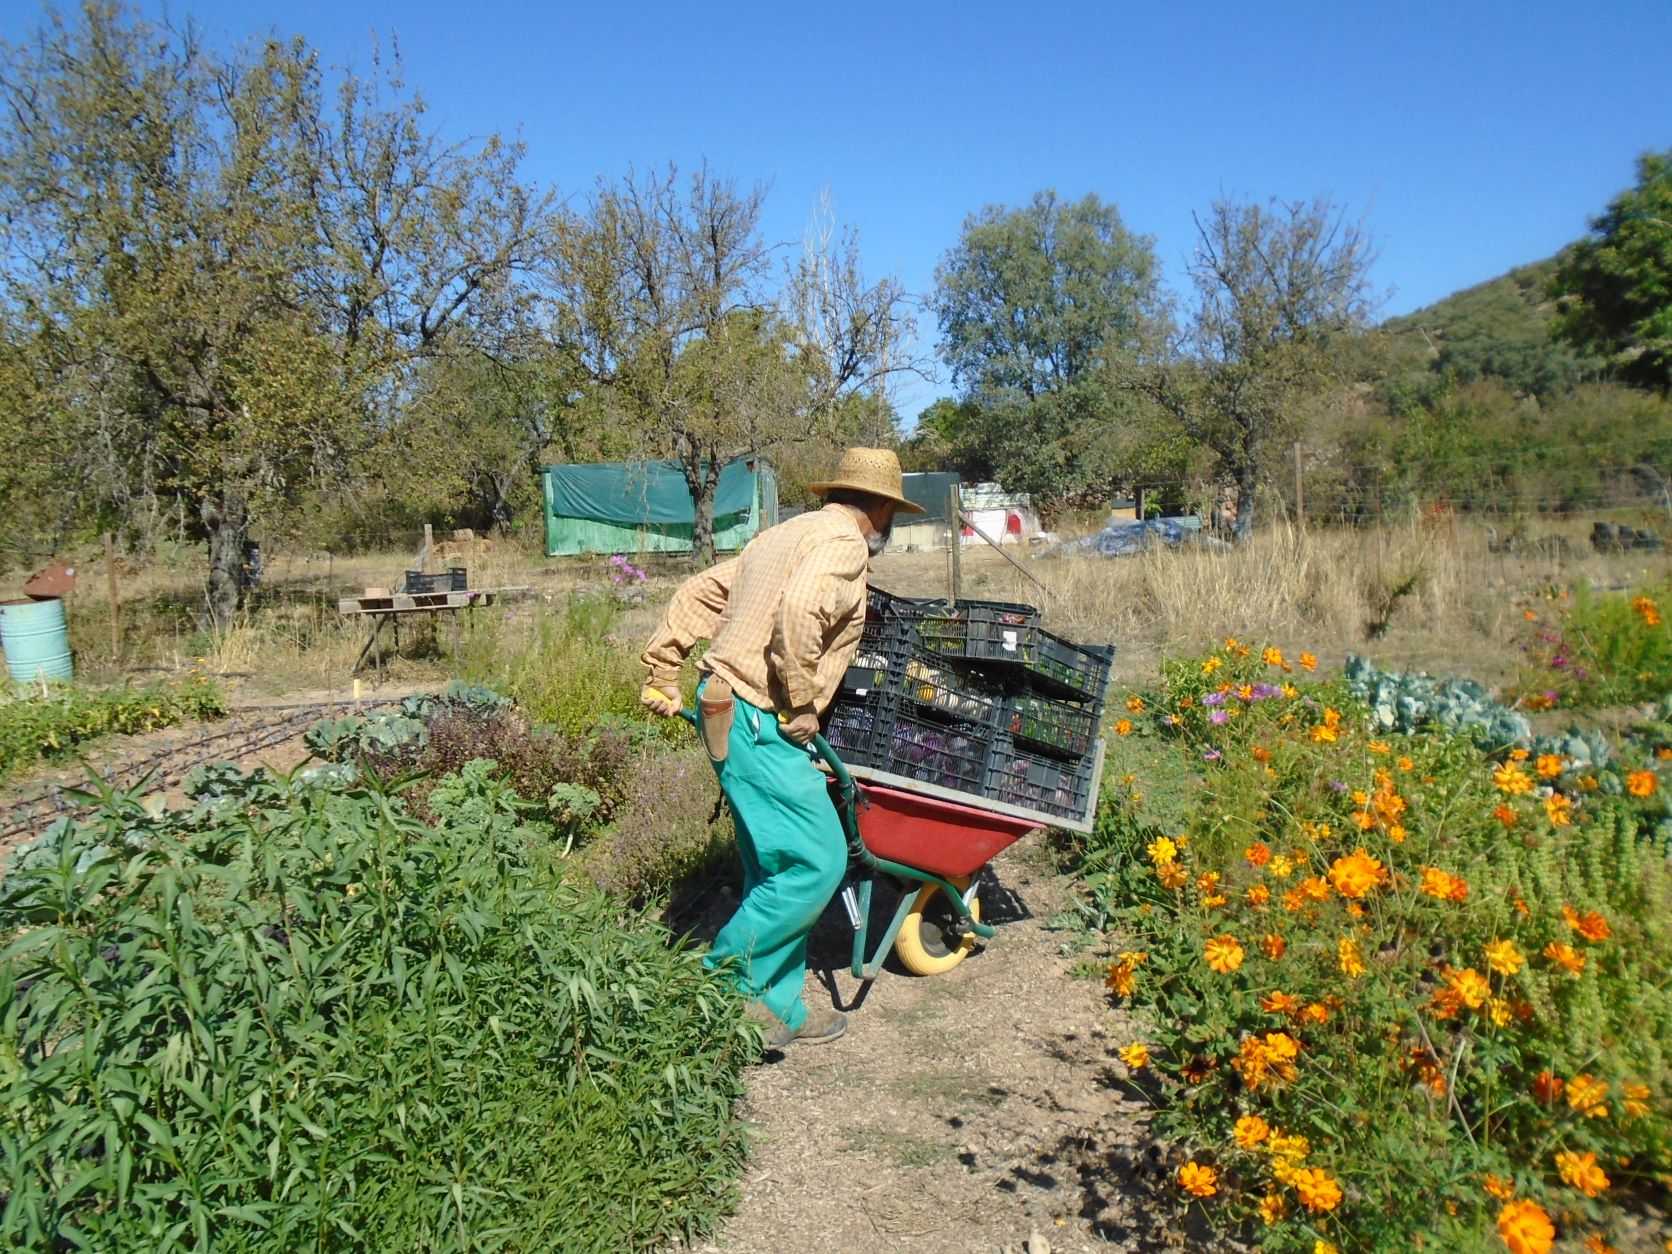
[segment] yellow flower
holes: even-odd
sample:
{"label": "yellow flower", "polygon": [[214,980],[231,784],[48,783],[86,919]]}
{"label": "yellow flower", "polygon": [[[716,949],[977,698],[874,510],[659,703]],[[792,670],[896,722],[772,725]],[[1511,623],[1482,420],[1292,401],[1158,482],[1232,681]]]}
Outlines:
{"label": "yellow flower", "polygon": [[1372,741],[1367,745],[1367,749],[1371,752],[1377,754],[1387,754],[1391,752],[1391,747],[1387,742],[1379,741]]}
{"label": "yellow flower", "polygon": [[1191,1160],[1180,1168],[1177,1175],[1178,1184],[1190,1194],[1202,1198],[1213,1196],[1217,1191],[1217,1171],[1209,1166],[1205,1166]]}
{"label": "yellow flower", "polygon": [[1342,938],[1338,943],[1338,964],[1342,973],[1350,978],[1357,978],[1365,973],[1365,966],[1360,948],[1357,942],[1349,938]]}
{"label": "yellow flower", "polygon": [[1330,890],[1330,885],[1324,878],[1317,876],[1309,876],[1302,880],[1298,886],[1299,891],[1303,897],[1316,903],[1321,903],[1329,900]]}
{"label": "yellow flower", "polygon": [[1570,1107],[1590,1118],[1603,1118],[1608,1114],[1606,1102],[1608,1088],[1606,1083],[1585,1072],[1572,1078],[1567,1084],[1566,1093]]}
{"label": "yellow flower", "polygon": [[1274,1130],[1267,1144],[1267,1148],[1274,1158],[1283,1160],[1293,1164],[1303,1162],[1310,1152],[1310,1144],[1304,1136],[1282,1134]]}
{"label": "yellow flower", "polygon": [[1271,1128],[1263,1118],[1257,1115],[1244,1115],[1237,1120],[1234,1129],[1234,1135],[1237,1145],[1244,1149],[1253,1149],[1270,1136]]}
{"label": "yellow flower", "polygon": [[1238,969],[1242,964],[1245,954],[1244,949],[1235,937],[1230,935],[1223,935],[1209,940],[1205,948],[1205,957],[1210,969],[1220,974],[1228,974]]}
{"label": "yellow flower", "polygon": [[1217,656],[1210,656],[1201,663],[1201,673],[1205,675],[1211,675],[1221,667],[1223,661]]}
{"label": "yellow flower", "polygon": [[1544,956],[1576,975],[1582,971],[1587,961],[1586,956],[1577,952],[1573,947],[1565,943],[1551,941],[1542,952]]}
{"label": "yellow flower", "polygon": [[1335,728],[1320,723],[1310,729],[1309,736],[1314,743],[1335,743],[1338,738]]}
{"label": "yellow flower", "polygon": [[1146,845],[1146,851],[1152,862],[1157,866],[1172,862],[1177,858],[1178,847],[1173,840],[1166,836],[1162,836]]}
{"label": "yellow flower", "polygon": [[1526,963],[1526,958],[1511,940],[1501,939],[1486,944],[1484,951],[1489,968],[1500,975],[1515,976]]}
{"label": "yellow flower", "polygon": [[1644,770],[1632,772],[1627,776],[1626,786],[1629,793],[1634,796],[1644,798],[1651,796],[1656,792],[1658,785],[1657,779],[1652,771]]}
{"label": "yellow flower", "polygon": [[1532,790],[1533,782],[1517,764],[1509,763],[1493,771],[1493,781],[1500,790],[1510,795],[1522,795]]}
{"label": "yellow flower", "polygon": [[[1281,692],[1285,698],[1292,700],[1299,695],[1299,690],[1292,683],[1286,682],[1281,685]],[[1286,714],[1285,719],[1289,718]]]}
{"label": "yellow flower", "polygon": [[1146,1045],[1140,1042],[1134,1042],[1123,1048],[1120,1052],[1120,1056],[1124,1064],[1131,1070],[1140,1070],[1147,1066],[1149,1059],[1149,1051]]}
{"label": "yellow flower", "polygon": [[1626,1116],[1630,1118],[1644,1118],[1649,1114],[1648,1099],[1651,1094],[1649,1087],[1639,1082],[1621,1085],[1622,1105]]}
{"label": "yellow flower", "polygon": [[1607,1242],[1601,1233],[1593,1233],[1587,1237],[1581,1247],[1590,1254],[1619,1254],[1618,1249]]}
{"label": "yellow flower", "polygon": [[1288,1207],[1286,1199],[1280,1194],[1273,1192],[1265,1195],[1258,1205],[1258,1212],[1263,1222],[1268,1226],[1276,1223],[1286,1215]]}
{"label": "yellow flower", "polygon": [[1549,819],[1553,826],[1560,827],[1570,826],[1571,822],[1572,799],[1562,794],[1553,793],[1544,799],[1544,805]]}
{"label": "yellow flower", "polygon": [[1596,1197],[1609,1188],[1611,1181],[1597,1165],[1594,1152],[1579,1153],[1570,1151],[1557,1152],[1554,1161],[1560,1178],[1567,1184],[1592,1198]]}
{"label": "yellow flower", "polygon": [[1326,1213],[1338,1206],[1342,1200],[1343,1194],[1338,1184],[1321,1168],[1300,1168],[1295,1171],[1291,1181],[1301,1202],[1307,1209],[1316,1213]]}
{"label": "yellow flower", "polygon": [[1275,647],[1266,647],[1262,653],[1262,659],[1268,666],[1282,666],[1284,661],[1283,653]]}
{"label": "yellow flower", "polygon": [[1485,977],[1471,967],[1458,970],[1448,968],[1443,975],[1447,986],[1455,992],[1462,1003],[1472,1009],[1478,1009],[1486,1002],[1490,994],[1490,986]]}
{"label": "yellow flower", "polygon": [[1368,855],[1363,847],[1359,847],[1353,854],[1334,860],[1329,872],[1329,880],[1342,895],[1349,898],[1361,898],[1387,880],[1387,874],[1381,861]]}
{"label": "yellow flower", "polygon": [[1442,870],[1432,867],[1423,867],[1421,874],[1419,888],[1422,893],[1443,900],[1461,901],[1467,898],[1467,883]]}
{"label": "yellow flower", "polygon": [[1548,1254],[1554,1242],[1555,1230],[1549,1216],[1537,1203],[1530,1200],[1508,1202],[1500,1211],[1497,1222],[1499,1235],[1512,1254]]}
{"label": "yellow flower", "polygon": [[1508,1181],[1489,1173],[1484,1177],[1484,1188],[1489,1195],[1501,1201],[1509,1201],[1514,1197],[1513,1185]]}
{"label": "yellow flower", "polygon": [[1339,1254],[1339,1250],[1336,1245],[1320,1238],[1315,1240],[1313,1254]]}
{"label": "yellow flower", "polygon": [[1295,868],[1294,860],[1285,855],[1278,855],[1269,860],[1270,873],[1273,877],[1281,879],[1288,878],[1293,872]]}

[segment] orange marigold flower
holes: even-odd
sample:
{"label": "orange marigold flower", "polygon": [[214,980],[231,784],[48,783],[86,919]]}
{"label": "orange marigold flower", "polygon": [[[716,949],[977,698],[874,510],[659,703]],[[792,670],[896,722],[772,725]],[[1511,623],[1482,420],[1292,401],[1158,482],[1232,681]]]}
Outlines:
{"label": "orange marigold flower", "polygon": [[1262,659],[1268,666],[1281,666],[1285,663],[1282,651],[1275,647],[1266,647],[1262,653]]}
{"label": "orange marigold flower", "polygon": [[1485,1003],[1490,994],[1490,985],[1486,978],[1470,966],[1460,970],[1448,968],[1444,973],[1444,978],[1448,986],[1455,991],[1464,1005],[1471,1009],[1478,1009]]}
{"label": "orange marigold flower", "polygon": [[1357,942],[1349,938],[1341,938],[1338,943],[1338,967],[1344,975],[1355,979],[1364,974],[1366,969],[1361,950]]}
{"label": "orange marigold flower", "polygon": [[1234,1136],[1237,1144],[1244,1149],[1252,1149],[1268,1138],[1271,1132],[1269,1124],[1259,1115],[1245,1115],[1238,1119],[1234,1127]]}
{"label": "orange marigold flower", "polygon": [[1276,1223],[1286,1215],[1288,1207],[1286,1199],[1280,1193],[1272,1192],[1263,1196],[1257,1208],[1259,1214],[1263,1222],[1268,1226]]}
{"label": "orange marigold flower", "polygon": [[1462,1008],[1462,999],[1457,990],[1448,987],[1435,990],[1429,1002],[1430,1009],[1437,1019],[1446,1020],[1457,1017]]}
{"label": "orange marigold flower", "polygon": [[1262,936],[1259,942],[1261,950],[1270,961],[1278,961],[1283,957],[1286,951],[1286,940],[1281,934],[1269,933]]}
{"label": "orange marigold flower", "polygon": [[1652,771],[1646,770],[1633,771],[1627,776],[1626,785],[1628,791],[1631,795],[1642,798],[1649,797],[1656,792],[1658,785],[1657,778]]}
{"label": "orange marigold flower", "polygon": [[1217,1193],[1217,1172],[1213,1167],[1203,1165],[1191,1160],[1180,1168],[1177,1175],[1178,1184],[1187,1192],[1198,1197],[1209,1197]]}
{"label": "orange marigold flower", "polygon": [[1588,1236],[1582,1244],[1582,1248],[1592,1254],[1619,1254],[1618,1249],[1607,1242],[1601,1233],[1593,1233]]}
{"label": "orange marigold flower", "polygon": [[1517,822],[1517,813],[1507,805],[1501,803],[1493,809],[1493,817],[1506,827],[1513,827]]}
{"label": "orange marigold flower", "polygon": [[1565,1085],[1564,1080],[1547,1070],[1539,1073],[1533,1081],[1532,1092],[1536,1100],[1541,1104],[1547,1106],[1553,1105],[1563,1092]]}
{"label": "orange marigold flower", "polygon": [[1123,737],[1131,734],[1133,730],[1133,724],[1131,720],[1126,718],[1122,718],[1117,721],[1115,725],[1116,734]]}
{"label": "orange marigold flower", "polygon": [[1526,963],[1526,958],[1510,939],[1500,939],[1486,944],[1484,951],[1490,969],[1499,974],[1506,976],[1515,976]]}
{"label": "orange marigold flower", "polygon": [[1128,711],[1135,714],[1140,713],[1146,708],[1144,700],[1140,696],[1133,694],[1127,698],[1125,704]]}
{"label": "orange marigold flower", "polygon": [[1555,1229],[1547,1213],[1536,1202],[1529,1200],[1510,1201],[1501,1209],[1497,1221],[1498,1232],[1511,1254],[1548,1254],[1554,1243]]}
{"label": "orange marigold flower", "polygon": [[1522,762],[1527,760],[1531,756],[1530,750],[1521,747],[1517,747],[1509,750],[1508,757],[1515,762]]}
{"label": "orange marigold flower", "polygon": [[1214,892],[1217,888],[1221,877],[1220,872],[1206,872],[1198,876],[1196,886],[1200,893],[1207,894]]}
{"label": "orange marigold flower", "polygon": [[1493,771],[1493,781],[1500,790],[1510,795],[1522,795],[1532,790],[1533,782],[1517,764],[1509,763]]}
{"label": "orange marigold flower", "polygon": [[1134,968],[1120,963],[1110,965],[1105,982],[1107,988],[1118,997],[1131,997],[1135,990],[1135,979]]}
{"label": "orange marigold flower", "polygon": [[1656,603],[1650,598],[1641,596],[1634,599],[1631,605],[1632,610],[1640,615],[1647,626],[1653,627],[1659,625],[1661,619]]}
{"label": "orange marigold flower", "polygon": [[1312,901],[1320,903],[1328,900],[1330,893],[1330,885],[1324,878],[1316,876],[1311,876],[1302,880],[1298,887],[1303,897]]}
{"label": "orange marigold flower", "polygon": [[1202,1083],[1206,1079],[1217,1069],[1217,1060],[1211,1058],[1193,1057],[1180,1066],[1179,1073],[1182,1079],[1193,1085]]}
{"label": "orange marigold flower", "polygon": [[1554,1160],[1559,1176],[1565,1183],[1590,1197],[1596,1197],[1609,1188],[1611,1182],[1603,1170],[1597,1166],[1594,1152],[1582,1152],[1563,1151],[1557,1153]]}
{"label": "orange marigold flower", "polygon": [[1560,827],[1570,826],[1573,801],[1564,794],[1553,793],[1544,799],[1543,803],[1548,817],[1553,826]]}
{"label": "orange marigold flower", "polygon": [[1387,874],[1381,861],[1370,856],[1362,846],[1350,855],[1334,860],[1329,872],[1329,880],[1343,896],[1354,899],[1363,897],[1387,879]]}
{"label": "orange marigold flower", "polygon": [[1651,1092],[1647,1084],[1635,1083],[1621,1085],[1622,1105],[1627,1118],[1645,1118],[1649,1112],[1648,1102]]}
{"label": "orange marigold flower", "polygon": [[1158,879],[1164,887],[1173,890],[1181,889],[1189,880],[1188,874],[1181,865],[1175,862],[1160,864],[1154,869]]}
{"label": "orange marigold flower", "polygon": [[1489,1195],[1499,1200],[1507,1201],[1513,1198],[1514,1194],[1513,1185],[1489,1172],[1484,1179],[1484,1188]]}
{"label": "orange marigold flower", "polygon": [[1272,855],[1269,845],[1263,842],[1253,842],[1245,851],[1245,860],[1255,867],[1262,867],[1270,861]]}
{"label": "orange marigold flower", "polygon": [[1261,746],[1256,745],[1249,751],[1255,761],[1264,764],[1269,763],[1272,756],[1270,751]]}
{"label": "orange marigold flower", "polygon": [[1294,995],[1279,991],[1274,991],[1268,994],[1262,995],[1261,1001],[1262,1009],[1269,1013],[1288,1015],[1296,1011],[1301,1005],[1300,999]]}
{"label": "orange marigold flower", "polygon": [[1604,1118],[1608,1112],[1606,1103],[1608,1088],[1606,1083],[1585,1072],[1572,1078],[1567,1087],[1567,1100],[1570,1108],[1592,1118]]}
{"label": "orange marigold flower", "polygon": [[1563,905],[1562,912],[1564,919],[1573,930],[1577,932],[1586,940],[1597,942],[1609,939],[1611,935],[1611,929],[1605,917],[1595,911],[1590,911],[1580,914],[1571,907]]}
{"label": "orange marigold flower", "polygon": [[1265,1086],[1276,1087],[1283,1083],[1292,1082],[1296,1077],[1295,1059],[1298,1055],[1299,1044],[1285,1032],[1278,1031],[1245,1038],[1240,1045],[1238,1057],[1231,1062],[1251,1092]]}
{"label": "orange marigold flower", "polygon": [[1326,1213],[1336,1208],[1342,1200],[1343,1194],[1338,1184],[1321,1168],[1300,1168],[1293,1174],[1292,1183],[1302,1204],[1313,1213]]}
{"label": "orange marigold flower", "polygon": [[1286,891],[1282,897],[1282,903],[1285,909],[1290,912],[1298,912],[1304,908],[1305,900],[1299,888]]}
{"label": "orange marigold flower", "polygon": [[1302,652],[1297,659],[1298,664],[1305,670],[1310,672],[1315,670],[1317,665],[1317,658],[1313,653],[1307,652]]}
{"label": "orange marigold flower", "polygon": [[1237,938],[1231,935],[1222,935],[1209,940],[1205,947],[1204,954],[1210,969],[1220,974],[1228,974],[1238,969],[1244,960],[1245,952]]}
{"label": "orange marigold flower", "polygon": [[1119,1055],[1124,1064],[1130,1069],[1135,1071],[1142,1069],[1147,1066],[1150,1059],[1150,1055],[1147,1045],[1140,1042],[1133,1042],[1124,1047],[1119,1051]]}
{"label": "orange marigold flower", "polygon": [[1391,752],[1391,746],[1387,742],[1379,741],[1370,741],[1367,746],[1368,751],[1377,754],[1387,754]]}
{"label": "orange marigold flower", "polygon": [[1337,729],[1323,724],[1319,724],[1311,728],[1309,732],[1310,739],[1315,743],[1335,743],[1338,738]]}
{"label": "orange marigold flower", "polygon": [[1421,872],[1419,888],[1422,893],[1443,900],[1459,902],[1467,899],[1468,884],[1459,877],[1455,877],[1440,869],[1432,867],[1424,867]]}
{"label": "orange marigold flower", "polygon": [[1546,945],[1542,952],[1543,956],[1555,962],[1573,974],[1578,974],[1583,970],[1587,960],[1585,955],[1577,952],[1573,947],[1565,943],[1552,941]]}
{"label": "orange marigold flower", "polygon": [[1251,906],[1258,908],[1264,907],[1270,899],[1270,888],[1263,883],[1253,885],[1247,890],[1246,897]]}
{"label": "orange marigold flower", "polygon": [[1561,775],[1565,766],[1565,760],[1561,755],[1551,754],[1541,754],[1535,760],[1535,768],[1540,778],[1553,779]]}
{"label": "orange marigold flower", "polygon": [[1399,770],[1403,772],[1409,772],[1414,770],[1414,761],[1408,757],[1400,757],[1396,763]]}
{"label": "orange marigold flower", "polygon": [[1305,1006],[1301,1011],[1298,1017],[1303,1024],[1322,1025],[1328,1021],[1330,1014],[1329,1008],[1322,1003],[1314,1002]]}
{"label": "orange marigold flower", "polygon": [[1523,609],[1523,619],[1530,622],[1537,621],[1538,617],[1537,613],[1530,609]]}

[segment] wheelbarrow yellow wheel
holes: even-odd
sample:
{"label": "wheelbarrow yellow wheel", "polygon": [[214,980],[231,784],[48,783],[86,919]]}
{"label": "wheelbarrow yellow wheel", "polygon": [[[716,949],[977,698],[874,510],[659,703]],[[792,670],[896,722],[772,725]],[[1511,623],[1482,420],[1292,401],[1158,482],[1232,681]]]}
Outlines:
{"label": "wheelbarrow yellow wheel", "polygon": [[[945,900],[943,891],[938,884],[930,882],[920,888],[895,940],[894,949],[902,964],[913,974],[930,975],[942,973],[956,966],[973,950],[977,939],[973,933],[958,934],[953,926],[958,918],[957,910]],[[971,877],[963,876],[949,880],[962,894],[967,891]],[[971,916],[979,921],[979,898],[969,902]]]}

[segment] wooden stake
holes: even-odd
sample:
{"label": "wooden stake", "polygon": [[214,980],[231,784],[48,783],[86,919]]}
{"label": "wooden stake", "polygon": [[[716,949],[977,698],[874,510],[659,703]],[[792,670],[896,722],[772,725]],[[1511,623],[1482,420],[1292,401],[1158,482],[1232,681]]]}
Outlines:
{"label": "wooden stake", "polygon": [[1293,443],[1295,506],[1298,526],[1301,530],[1305,530],[1306,522],[1304,495],[1302,445],[1298,440]]}
{"label": "wooden stake", "polygon": [[115,559],[115,545],[113,533],[107,532],[103,536],[103,543],[106,565],[110,620],[111,643],[114,665],[120,668],[122,659],[120,624],[120,604]]}
{"label": "wooden stake", "polygon": [[949,490],[949,518],[951,529],[951,544],[949,601],[955,609],[959,597],[961,578],[961,528],[962,520],[960,490],[958,485],[954,484]]}

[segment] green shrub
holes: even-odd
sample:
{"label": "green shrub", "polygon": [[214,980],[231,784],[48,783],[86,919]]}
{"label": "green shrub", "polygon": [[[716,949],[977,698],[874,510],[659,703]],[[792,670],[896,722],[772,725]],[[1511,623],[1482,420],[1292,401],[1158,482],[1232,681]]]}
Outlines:
{"label": "green shrub", "polygon": [[110,794],[93,821],[59,827],[19,861],[0,889],[0,1085],[1,1241],[15,1248],[121,1250],[622,1250],[650,1248],[709,1226],[729,1202],[745,1139],[731,1112],[759,1034],[741,1019],[737,998],[662,930],[598,894],[561,882],[547,842],[530,837],[514,796],[485,769],[465,770],[432,789],[433,827],[348,765],[277,777],[215,769],[193,779],[194,807],[153,819],[132,795]]}
{"label": "green shrub", "polygon": [[94,690],[68,686],[49,690],[45,696],[32,695],[0,702],[0,779],[31,762],[66,755],[98,737],[111,734],[136,734],[173,726],[190,719],[212,719],[226,713],[225,695],[212,680],[200,675],[184,685]]}
{"label": "green shrub", "polygon": [[1387,734],[1334,683],[1284,688],[1239,674],[1228,688],[1200,692],[1200,661],[1170,666],[1182,687],[1150,695],[1146,722],[1181,734],[1175,744],[1203,779],[1183,828],[1151,826],[1121,794],[1107,796],[1094,833],[1078,848],[1090,920],[1111,930],[1110,990],[1140,1010],[1148,1056],[1129,1055],[1166,1098],[1155,1123],[1176,1152],[1180,1202],[1268,1250],[1312,1252],[1319,1240],[1349,1250],[1496,1248],[1499,1218],[1511,1201],[1543,1208],[1565,1238],[1616,1237],[1623,1213],[1664,1204],[1672,1157],[1672,1011],[1672,872],[1655,829],[1664,811],[1655,771],[1518,749],[1493,759],[1473,744],[1473,725]]}
{"label": "green shrub", "polygon": [[641,902],[656,899],[728,864],[735,843],[728,814],[715,817],[719,788],[713,771],[701,749],[674,751],[650,749],[638,755],[625,775],[625,795],[614,820],[582,853],[582,866],[601,887],[626,899]]}
{"label": "green shrub", "polygon": [[1668,589],[1659,585],[1622,593],[1597,593],[1583,582],[1570,593],[1562,592],[1526,608],[1519,645],[1525,657],[1517,685],[1521,698],[1530,708],[1606,706],[1653,700],[1665,694],[1672,671],[1672,627],[1663,620],[1660,606],[1668,603]]}

